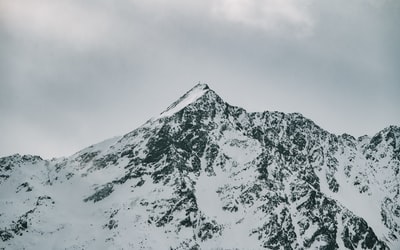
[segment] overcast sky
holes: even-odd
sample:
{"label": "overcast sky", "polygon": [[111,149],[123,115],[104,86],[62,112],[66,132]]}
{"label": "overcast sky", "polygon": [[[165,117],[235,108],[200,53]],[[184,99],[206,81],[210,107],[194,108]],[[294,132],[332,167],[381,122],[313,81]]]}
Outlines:
{"label": "overcast sky", "polygon": [[342,0],[332,1],[310,0],[204,0],[200,1],[174,0],[84,0],[0,0],[0,157],[15,153],[38,154],[46,158],[70,155],[85,147],[111,137],[124,134],[136,128],[152,117],[157,115],[199,81],[206,83],[230,104],[252,111],[276,110],[286,112],[299,112],[329,131],[338,134],[346,132],[355,136],[372,135],[391,124],[400,126],[400,0]]}

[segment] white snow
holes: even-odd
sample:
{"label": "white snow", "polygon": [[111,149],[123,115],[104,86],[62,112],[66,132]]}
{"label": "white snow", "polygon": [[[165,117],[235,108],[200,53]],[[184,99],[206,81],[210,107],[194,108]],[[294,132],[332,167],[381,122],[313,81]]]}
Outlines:
{"label": "white snow", "polygon": [[117,136],[105,140],[101,142],[94,145],[92,145],[72,155],[71,157],[74,157],[84,153],[90,152],[94,152],[99,151],[103,153],[103,154],[107,152],[107,150],[109,150],[111,146],[118,142],[122,137],[121,136]]}
{"label": "white snow", "polygon": [[[250,211],[240,210],[236,212],[230,212],[222,209],[224,204],[222,200],[223,192],[219,195],[216,191],[220,188],[233,183],[234,180],[230,177],[228,172],[217,169],[215,172],[216,176],[208,176],[204,173],[198,178],[196,186],[196,196],[199,208],[205,215],[213,219],[214,219],[224,227],[222,236],[216,235],[211,239],[201,243],[202,249],[260,249],[260,244],[256,235],[250,236],[251,232],[260,221],[257,217],[253,215],[255,211]],[[254,206],[255,209],[258,206]]]}
{"label": "white snow", "polygon": [[176,102],[169,107],[168,107],[166,111],[162,112],[158,118],[161,118],[170,116],[178,112],[187,106],[194,102],[199,98],[205,94],[208,90],[204,84],[200,84],[198,85],[197,85],[191,90],[183,96],[182,95],[181,99]]}
{"label": "white snow", "polygon": [[388,230],[383,224],[380,215],[380,205],[382,204],[382,200],[384,196],[379,189],[370,184],[370,188],[374,188],[374,194],[368,195],[365,193],[361,194],[356,187],[352,184],[348,182],[349,180],[344,173],[343,168],[339,168],[337,173],[336,173],[335,177],[339,185],[339,191],[335,193],[329,189],[326,177],[326,170],[325,168],[320,171],[315,171],[320,180],[320,184],[321,190],[324,194],[333,199],[337,201],[357,216],[365,219],[368,224],[373,228],[378,237],[383,238],[388,234]]}
{"label": "white snow", "polygon": [[231,218],[225,218],[230,216],[231,213],[227,212],[222,209],[223,205],[222,201],[217,192],[220,187],[222,187],[230,181],[226,172],[216,170],[216,176],[207,176],[206,173],[202,173],[198,179],[196,183],[195,193],[198,203],[199,208],[203,212],[208,216],[220,222],[229,222]]}

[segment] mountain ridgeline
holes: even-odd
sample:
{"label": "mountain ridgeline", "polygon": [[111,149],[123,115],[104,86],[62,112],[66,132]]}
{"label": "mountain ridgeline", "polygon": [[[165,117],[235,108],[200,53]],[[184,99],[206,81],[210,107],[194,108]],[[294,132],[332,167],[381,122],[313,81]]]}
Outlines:
{"label": "mountain ridgeline", "polygon": [[243,249],[400,249],[400,128],[396,126],[387,127],[372,137],[365,136],[357,138],[347,134],[337,135],[328,132],[298,113],[264,112],[248,112],[241,108],[229,105],[205,84],[198,84],[162,113],[126,135],[110,139],[82,150],[69,157],[45,160],[38,156],[16,155],[0,158],[0,249]]}

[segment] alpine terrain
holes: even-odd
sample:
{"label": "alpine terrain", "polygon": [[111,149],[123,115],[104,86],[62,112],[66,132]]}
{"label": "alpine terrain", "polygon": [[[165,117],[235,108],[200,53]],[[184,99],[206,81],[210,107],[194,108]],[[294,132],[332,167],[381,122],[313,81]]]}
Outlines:
{"label": "alpine terrain", "polygon": [[371,137],[364,136],[357,138],[347,134],[337,135],[330,133],[298,113],[264,112],[248,112],[225,102],[205,84],[198,84],[158,116],[124,136],[113,138],[86,148],[68,157],[46,160],[36,156],[18,154],[0,158],[0,249],[393,249],[400,250],[400,126],[389,126]]}

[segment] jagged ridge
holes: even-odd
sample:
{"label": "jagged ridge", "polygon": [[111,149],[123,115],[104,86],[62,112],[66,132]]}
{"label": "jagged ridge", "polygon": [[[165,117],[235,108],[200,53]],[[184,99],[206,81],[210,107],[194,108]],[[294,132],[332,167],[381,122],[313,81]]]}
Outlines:
{"label": "jagged ridge", "polygon": [[79,247],[89,248],[164,249],[168,246],[174,249],[256,249],[260,248],[279,249],[357,249],[397,249],[399,245],[400,216],[399,195],[400,128],[395,126],[388,127],[371,138],[365,137],[355,138],[346,134],[338,136],[323,130],[313,122],[299,114],[286,114],[279,112],[248,113],[244,109],[226,104],[208,85],[200,84],[193,88],[165,111],[139,128],[119,138],[112,139],[85,149],[67,158],[47,160],[35,157],[17,155],[0,159],[1,197],[0,235],[4,246],[19,248],[31,246],[44,249],[61,237],[65,241],[53,243],[59,248],[73,249]]}

